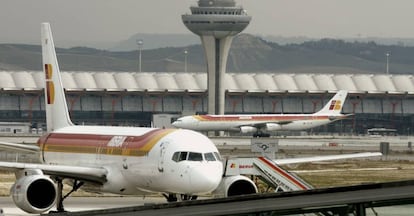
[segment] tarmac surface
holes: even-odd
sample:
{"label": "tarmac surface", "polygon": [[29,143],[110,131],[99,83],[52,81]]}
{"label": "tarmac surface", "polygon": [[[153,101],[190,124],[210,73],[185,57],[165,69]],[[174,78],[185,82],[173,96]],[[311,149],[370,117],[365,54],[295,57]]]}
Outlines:
{"label": "tarmac surface", "polygon": [[[113,196],[109,197],[70,197],[65,200],[64,205],[66,211],[75,212],[89,210],[94,210],[123,207],[144,205],[148,204],[161,203],[166,203],[165,198],[163,197],[149,196],[151,197],[130,197],[128,196],[124,197]],[[32,215],[34,214],[29,214],[16,207],[11,197],[0,197],[0,209],[3,209],[4,215],[11,216]]]}

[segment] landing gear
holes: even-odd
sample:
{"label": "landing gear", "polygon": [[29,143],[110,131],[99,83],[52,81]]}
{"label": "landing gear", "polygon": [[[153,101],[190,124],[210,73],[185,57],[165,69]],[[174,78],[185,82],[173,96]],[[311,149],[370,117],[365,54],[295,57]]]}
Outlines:
{"label": "landing gear", "polygon": [[63,194],[63,179],[61,178],[56,178],[57,186],[57,201],[56,208],[57,208],[56,212],[65,212],[63,204],[64,199],[66,199],[71,194],[76,191],[85,183],[77,180],[74,181],[72,190],[68,192],[64,197]]}
{"label": "landing gear", "polygon": [[177,200],[177,198],[176,194],[163,194],[163,195],[167,200],[167,202],[176,202]]}
{"label": "landing gear", "polygon": [[183,194],[179,195],[179,197],[178,201],[185,201],[192,200],[196,200],[198,197],[194,195],[188,195]]}
{"label": "landing gear", "polygon": [[178,194],[173,194],[169,193],[171,194],[163,194],[163,195],[167,200],[169,202],[186,201],[191,200],[196,200],[198,197],[194,195]]}
{"label": "landing gear", "polygon": [[256,137],[254,138],[259,137],[270,137],[270,134],[266,133],[263,132],[259,130],[260,131],[258,131],[254,133],[253,132],[253,137]]}

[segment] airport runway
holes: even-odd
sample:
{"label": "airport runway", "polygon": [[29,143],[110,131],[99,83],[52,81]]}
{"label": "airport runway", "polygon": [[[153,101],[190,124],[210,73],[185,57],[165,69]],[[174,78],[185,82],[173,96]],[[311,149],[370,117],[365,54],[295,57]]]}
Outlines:
{"label": "airport runway", "polygon": [[[67,211],[75,212],[78,211],[92,210],[112,208],[122,207],[143,205],[147,204],[160,203],[164,203],[166,202],[164,197],[148,196],[150,197],[131,197],[127,196],[125,197],[111,196],[109,197],[70,197],[65,200],[64,204]],[[0,197],[0,208],[2,208],[6,216],[34,215],[32,214],[28,214],[16,207],[11,197]]]}
{"label": "airport runway", "polygon": [[[389,155],[383,157],[382,159],[393,160],[405,160],[412,161],[414,160],[413,151],[414,137],[412,136],[379,137],[359,136],[300,136],[298,137],[279,137],[263,138],[263,140],[269,139],[272,142],[278,142],[276,154],[275,158],[298,157],[305,157],[319,155],[326,155],[365,152],[380,152],[380,142],[389,142]],[[216,145],[223,156],[236,156],[243,157],[260,156],[263,154],[258,152],[252,153],[250,145],[252,141],[250,137],[209,137]]]}
{"label": "airport runway", "polygon": [[[414,136],[386,136],[382,137],[360,136],[288,136],[286,137],[279,137],[261,138],[264,139],[271,139],[278,140],[279,146],[325,146],[329,145],[334,146],[352,146],[356,147],[367,146],[378,146],[380,142],[388,142],[394,146],[403,147],[407,147],[409,142],[414,142]],[[225,136],[221,137],[208,137],[217,145],[250,145],[252,137],[228,137]]]}

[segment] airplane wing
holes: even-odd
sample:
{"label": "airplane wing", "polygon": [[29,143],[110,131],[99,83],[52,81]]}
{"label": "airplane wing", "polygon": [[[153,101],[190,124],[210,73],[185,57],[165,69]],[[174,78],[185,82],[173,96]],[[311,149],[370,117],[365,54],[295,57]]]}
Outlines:
{"label": "airplane wing", "polygon": [[242,125],[245,126],[251,126],[259,128],[263,128],[266,127],[267,124],[273,124],[271,123],[275,124],[284,125],[292,123],[294,121],[268,121],[270,122],[265,122],[255,123],[247,125]]}
{"label": "airplane wing", "polygon": [[317,156],[311,157],[297,158],[293,158],[277,159],[273,161],[279,165],[295,164],[298,163],[314,162],[332,160],[348,159],[355,158],[368,157],[381,156],[383,155],[379,152],[365,152],[363,153],[348,154],[336,155]]}
{"label": "airplane wing", "polygon": [[[13,172],[25,169],[39,169],[43,171],[43,173],[48,175],[81,180],[98,183],[102,183],[106,182],[106,178],[107,170],[103,168],[73,166],[57,165],[40,164],[30,163],[8,162],[0,162],[0,170],[13,171]],[[35,145],[21,144],[5,142],[0,141],[0,150],[7,150],[15,152],[30,153],[38,153],[41,149]]]}
{"label": "airplane wing", "polygon": [[48,175],[74,179],[81,180],[103,184],[101,183],[107,182],[106,177],[107,171],[105,168],[93,167],[69,166],[59,165],[39,164],[29,163],[7,162],[0,162],[0,170],[13,171],[17,171],[25,169],[39,169],[43,171],[43,173]]}
{"label": "airplane wing", "polygon": [[294,121],[272,121],[268,122],[264,122],[248,124],[239,125],[237,128],[240,128],[245,126],[254,127],[258,129],[265,129],[268,123],[269,124],[273,124],[284,125],[292,123]]}
{"label": "airplane wing", "polygon": [[36,153],[40,151],[40,149],[38,146],[26,144],[21,144],[5,142],[0,141],[0,150],[2,149],[17,152],[32,153]]}
{"label": "airplane wing", "polygon": [[294,121],[277,121],[273,122],[266,122],[269,123],[276,123],[280,125],[284,125],[292,123]]}

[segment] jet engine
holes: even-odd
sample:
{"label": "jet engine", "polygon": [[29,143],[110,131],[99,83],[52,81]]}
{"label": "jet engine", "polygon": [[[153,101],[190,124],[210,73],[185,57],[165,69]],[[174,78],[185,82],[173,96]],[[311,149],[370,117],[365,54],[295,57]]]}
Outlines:
{"label": "jet engine", "polygon": [[242,133],[256,132],[257,130],[257,128],[250,126],[244,126],[240,127],[241,134]]}
{"label": "jet engine", "polygon": [[266,126],[266,130],[269,131],[274,131],[281,130],[282,128],[280,124],[272,123],[267,123]]}
{"label": "jet engine", "polygon": [[18,179],[12,187],[11,189],[11,193],[13,200],[17,207],[29,213],[34,213],[39,214],[47,211],[54,206],[56,201],[57,195],[57,190],[54,182],[48,177],[44,175],[27,175],[29,176],[24,176]]}
{"label": "jet engine", "polygon": [[218,197],[226,197],[240,195],[258,193],[258,191],[257,187],[254,182],[250,179],[244,176],[240,175],[235,175],[237,176],[232,176],[224,177],[217,188],[212,194]]}

